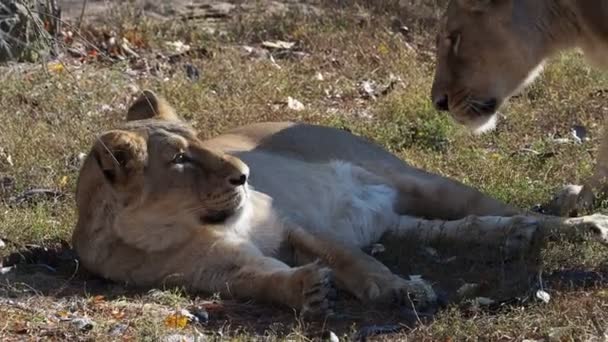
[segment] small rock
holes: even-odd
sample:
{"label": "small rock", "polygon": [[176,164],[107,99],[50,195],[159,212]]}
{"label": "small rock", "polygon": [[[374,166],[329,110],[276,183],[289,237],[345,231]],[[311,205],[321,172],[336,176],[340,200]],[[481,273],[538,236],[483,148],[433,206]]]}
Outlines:
{"label": "small rock", "polygon": [[471,298],[476,295],[479,289],[479,284],[471,283],[464,283],[457,291],[457,293],[458,297],[462,299]]}
{"label": "small rock", "polygon": [[579,143],[581,143],[589,140],[587,132],[587,130],[584,126],[578,125],[574,125],[571,130],[571,134],[575,141]]}
{"label": "small rock", "polygon": [[255,59],[268,59],[270,56],[270,52],[266,49],[255,47],[245,45],[241,47],[244,52],[246,56]]}
{"label": "small rock", "polygon": [[118,336],[123,335],[126,330],[127,330],[129,326],[125,324],[114,324],[109,330],[109,335],[114,336]]}
{"label": "small rock", "polygon": [[196,339],[192,336],[189,336],[181,334],[173,334],[166,336],[164,340],[166,342],[194,342],[195,340]]}
{"label": "small rock", "polygon": [[324,77],[322,73],[320,72],[318,72],[315,77],[316,80],[319,81],[324,81]]}
{"label": "small rock", "polygon": [[336,334],[332,331],[326,330],[322,335],[322,340],[328,342],[338,342],[340,341]]}
{"label": "small rock", "polygon": [[192,315],[196,318],[198,323],[203,324],[207,324],[209,320],[209,315],[205,308],[204,307],[200,307],[196,306],[198,307],[193,307],[189,310]]}
{"label": "small rock", "polygon": [[434,259],[439,259],[439,255],[438,251],[434,248],[430,247],[425,247],[424,250],[425,253],[430,257]]}
{"label": "small rock", "polygon": [[189,63],[186,63],[184,66],[187,78],[194,82],[198,81],[200,77],[200,73],[198,69],[193,65]]}
{"label": "small rock", "polygon": [[551,296],[546,291],[542,290],[538,290],[536,293],[536,298],[537,298],[543,302],[545,303],[549,303],[551,299]]}
{"label": "small rock", "polygon": [[185,44],[181,41],[177,41],[164,42],[166,46],[172,49],[173,52],[177,53],[181,53],[189,51],[191,49],[190,45],[186,44]]}
{"label": "small rock", "polygon": [[359,86],[359,90],[362,96],[369,98],[375,98],[376,88],[376,84],[372,82],[368,81],[362,81]]}
{"label": "small rock", "polygon": [[6,246],[5,242],[1,239],[0,240],[0,249],[2,249],[6,247]]}
{"label": "small rock", "polygon": [[571,329],[567,327],[557,327],[553,328],[550,328],[548,333],[547,336],[549,341],[562,341],[565,336],[571,332]]}
{"label": "small rock", "polygon": [[491,305],[495,303],[495,301],[490,298],[484,297],[477,297],[476,299],[475,297],[474,303],[480,306],[487,306]]}
{"label": "small rock", "polygon": [[11,177],[7,176],[3,176],[5,177],[0,177],[0,193],[5,192],[13,188],[15,184],[15,179]]}
{"label": "small rock", "polygon": [[293,110],[296,111],[300,111],[305,109],[305,108],[304,104],[296,99],[295,99],[290,96],[289,96],[287,100],[287,104],[288,108]]}
{"label": "small rock", "polygon": [[369,326],[364,326],[353,336],[353,340],[358,341],[365,341],[369,337],[386,334],[394,334],[398,332],[405,327],[402,325],[373,325]]}
{"label": "small rock", "polygon": [[6,152],[1,146],[0,149],[0,166],[14,167],[14,163],[11,155]]}
{"label": "small rock", "polygon": [[383,253],[386,249],[384,245],[379,243],[378,243],[371,245],[371,249],[370,254],[373,256]]}
{"label": "small rock", "polygon": [[16,196],[9,198],[9,202],[20,205],[26,203],[30,204],[34,204],[43,201],[51,201],[55,202],[64,198],[66,194],[58,190],[52,189],[39,188],[35,188],[26,191]]}
{"label": "small rock", "polygon": [[83,331],[87,331],[91,330],[94,326],[94,322],[91,320],[87,318],[76,318],[71,320],[71,325],[75,327],[77,329]]}
{"label": "small rock", "polygon": [[0,275],[5,275],[7,274],[15,268],[14,266],[10,266],[8,267],[0,267]]}

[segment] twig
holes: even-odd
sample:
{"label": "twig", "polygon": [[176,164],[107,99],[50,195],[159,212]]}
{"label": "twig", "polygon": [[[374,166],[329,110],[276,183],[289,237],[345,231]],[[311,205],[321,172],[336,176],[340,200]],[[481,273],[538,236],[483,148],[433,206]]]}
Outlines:
{"label": "twig", "polygon": [[88,1],[89,0],[84,0],[83,3],[82,9],[80,15],[77,26],[77,31],[80,32],[81,27],[86,9]]}

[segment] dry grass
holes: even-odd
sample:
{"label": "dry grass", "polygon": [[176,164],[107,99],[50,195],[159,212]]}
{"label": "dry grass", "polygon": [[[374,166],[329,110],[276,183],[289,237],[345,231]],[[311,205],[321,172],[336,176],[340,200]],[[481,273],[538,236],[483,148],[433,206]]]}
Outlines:
{"label": "dry grass", "polygon": [[[298,120],[342,127],[373,139],[412,164],[461,181],[505,201],[527,208],[544,201],[565,182],[576,182],[590,173],[601,121],[605,113],[607,78],[591,69],[574,53],[556,59],[536,84],[504,110],[506,116],[497,131],[475,139],[446,116],[433,110],[428,98],[432,72],[432,22],[434,7],[419,16],[414,12],[400,20],[412,27],[408,37],[394,31],[395,21],[385,7],[374,5],[347,6],[338,0],[318,15],[295,13],[279,16],[243,15],[225,22],[225,35],[211,35],[181,23],[158,24],[126,16],[111,23],[122,32],[136,32],[146,39],[147,47],[140,52],[146,57],[166,48],[161,43],[181,38],[194,47],[205,47],[212,56],[187,60],[200,70],[200,79],[194,82],[187,78],[181,62],[156,74],[132,75],[130,62],[74,64],[69,58],[63,71],[47,71],[37,65],[22,68],[2,67],[0,76],[0,176],[14,180],[14,185],[0,188],[0,237],[8,243],[2,254],[23,250],[26,244],[53,246],[49,241],[68,240],[76,218],[73,197],[77,171],[69,161],[75,154],[86,152],[96,133],[120,123],[132,98],[131,88],[151,88],[169,98],[176,108],[207,137],[237,125],[268,120]],[[44,339],[59,340],[159,340],[173,333],[242,340],[292,338],[296,340],[316,339],[323,326],[297,321],[289,310],[195,296],[171,289],[149,293],[106,283],[77,271],[70,257],[49,260],[39,257],[0,278],[0,337],[4,340]],[[555,240],[543,251],[546,272],[574,269],[593,276],[594,284],[551,283],[552,302],[508,305],[493,311],[452,307],[439,314],[435,320],[395,334],[382,335],[378,339],[431,340],[515,340],[532,339],[587,340],[605,333],[608,326],[607,253],[593,243],[573,244]],[[256,46],[268,38],[295,42],[306,57],[255,59],[243,55],[242,45]],[[173,310],[194,305],[206,307],[210,315],[210,325],[190,325],[183,329],[170,329],[162,322]],[[66,193],[65,198],[16,205],[9,199],[30,188],[53,188]],[[362,313],[347,305],[343,311],[358,319],[327,322],[327,327],[347,337],[359,325],[373,321],[373,313]],[[364,99],[359,92],[360,81],[388,82],[391,74],[401,79],[389,93],[376,99]],[[581,144],[556,144],[552,136],[566,137],[573,123],[587,126],[592,140]],[[96,324],[91,331],[82,333],[60,318],[68,313],[90,317]],[[284,105],[289,95],[305,104],[305,111],[292,111]],[[129,327],[113,336],[118,323]]]}

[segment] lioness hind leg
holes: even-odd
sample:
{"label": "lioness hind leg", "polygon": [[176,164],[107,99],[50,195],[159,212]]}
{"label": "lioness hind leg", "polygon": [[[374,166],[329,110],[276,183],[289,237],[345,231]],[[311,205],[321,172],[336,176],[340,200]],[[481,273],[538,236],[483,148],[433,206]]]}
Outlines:
{"label": "lioness hind leg", "polygon": [[399,225],[389,232],[395,236],[423,244],[445,243],[450,244],[455,243],[473,246],[481,246],[485,249],[492,251],[494,247],[498,247],[505,257],[520,256],[533,248],[539,240],[542,232],[539,219],[535,217],[519,215],[510,217],[494,216],[480,216],[470,215],[462,219],[445,221],[441,220],[429,220],[401,215]]}
{"label": "lioness hind leg", "polygon": [[415,239],[422,243],[433,243],[449,241],[466,242],[477,245],[500,246],[502,251],[513,254],[519,254],[534,248],[541,239],[549,235],[562,234],[566,237],[577,236],[581,233],[590,233],[594,239],[608,247],[608,216],[597,214],[575,218],[566,218],[540,215],[536,216],[525,216],[521,215],[509,217],[489,216],[469,216],[463,219],[449,221],[420,219],[407,216],[402,216],[398,227],[391,231],[395,235],[410,239]]}
{"label": "lioness hind leg", "polygon": [[409,174],[390,172],[385,175],[390,180],[398,193],[395,205],[395,210],[398,214],[419,217],[428,217],[436,219],[449,220],[461,219],[469,215],[490,216],[512,216],[522,213],[522,210],[492,198],[473,188],[453,180],[433,174]]}
{"label": "lioness hind leg", "polygon": [[378,304],[408,304],[413,303],[421,307],[426,307],[435,303],[437,299],[436,295],[431,286],[422,280],[406,280],[393,273],[383,264],[374,258],[366,254],[358,248],[343,245],[339,242],[324,238],[318,238],[299,227],[291,227],[288,240],[291,246],[300,254],[305,255],[309,258],[317,258],[332,269],[337,286],[349,292],[363,302]]}

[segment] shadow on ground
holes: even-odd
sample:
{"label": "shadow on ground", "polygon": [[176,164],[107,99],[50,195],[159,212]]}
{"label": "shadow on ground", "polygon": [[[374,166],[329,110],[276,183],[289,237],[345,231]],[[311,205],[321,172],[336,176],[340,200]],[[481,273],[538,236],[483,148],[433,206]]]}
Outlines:
{"label": "shadow on ground", "polygon": [[[464,309],[477,307],[473,299],[481,297],[493,299],[493,303],[485,306],[484,310],[494,311],[507,310],[514,304],[520,305],[534,300],[534,294],[539,285],[539,267],[537,262],[484,258],[478,249],[471,249],[467,252],[446,249],[439,246],[422,248],[414,246],[393,246],[390,241],[383,241],[386,250],[376,256],[399,274],[418,274],[432,281],[444,304],[457,303]],[[43,296],[55,299],[70,297],[85,297],[102,295],[109,300],[116,298],[140,298],[151,289],[135,288],[101,279],[80,268],[75,253],[65,241],[25,246],[3,258],[0,279],[0,298],[17,300],[33,296]],[[307,323],[305,329],[310,332],[322,332],[330,329],[340,335],[349,334],[355,339],[360,339],[368,336],[410,329],[422,322],[432,320],[437,307],[427,312],[418,312],[409,308],[364,308],[353,300],[342,295],[337,304],[335,316],[323,322]],[[300,323],[295,312],[289,310],[256,303],[224,299],[206,307],[209,314],[208,329],[220,328],[228,323],[249,332],[264,333],[270,329],[277,334],[288,334],[292,326]],[[557,271],[543,276],[544,289],[576,290],[608,284],[608,268],[597,271],[569,270]]]}

